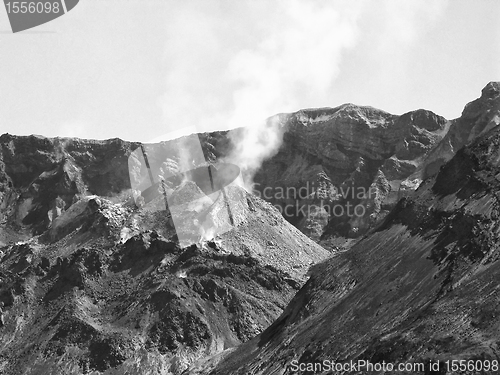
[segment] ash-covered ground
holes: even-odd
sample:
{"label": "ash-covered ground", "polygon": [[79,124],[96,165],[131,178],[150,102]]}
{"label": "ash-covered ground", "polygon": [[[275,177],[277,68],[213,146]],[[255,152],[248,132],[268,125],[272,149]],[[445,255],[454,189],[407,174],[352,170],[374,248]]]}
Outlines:
{"label": "ash-covered ground", "polygon": [[[104,141],[5,135],[0,136],[0,370],[5,374],[292,374],[291,362],[314,363],[362,359],[373,362],[440,362],[450,359],[498,361],[498,216],[500,84],[493,82],[484,87],[481,97],[468,104],[459,119],[447,120],[424,109],[397,116],[373,108],[350,105],[280,115],[275,124],[283,139],[280,147],[252,175],[254,184],[226,183],[210,195],[192,174],[164,188],[170,204],[166,206],[160,189],[151,200],[138,199],[131,176],[129,158],[140,145],[115,139]],[[197,135],[205,162],[211,165],[229,161],[232,151],[231,139],[242,130]],[[179,149],[178,139],[150,147],[162,149]],[[347,215],[347,206],[363,206],[363,215]],[[366,196],[345,194],[347,188],[372,192]],[[182,163],[173,157],[164,167],[176,170]],[[439,373],[447,373],[443,363]]]}

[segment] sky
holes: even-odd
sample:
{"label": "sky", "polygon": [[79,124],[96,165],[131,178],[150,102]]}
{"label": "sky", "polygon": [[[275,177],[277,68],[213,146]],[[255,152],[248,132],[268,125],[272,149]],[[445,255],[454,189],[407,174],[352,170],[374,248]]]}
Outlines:
{"label": "sky", "polygon": [[229,129],[242,126],[258,127],[264,119],[275,114],[317,107],[334,107],[344,103],[373,106],[398,115],[422,107],[450,119],[459,117],[466,103],[480,96],[481,89],[490,81],[500,80],[500,0],[368,0],[362,1],[314,0],[82,0],[66,15],[31,30],[14,34],[10,30],[6,12],[0,8],[0,133],[105,139],[118,137],[126,140],[148,142],[171,138],[190,133]]}

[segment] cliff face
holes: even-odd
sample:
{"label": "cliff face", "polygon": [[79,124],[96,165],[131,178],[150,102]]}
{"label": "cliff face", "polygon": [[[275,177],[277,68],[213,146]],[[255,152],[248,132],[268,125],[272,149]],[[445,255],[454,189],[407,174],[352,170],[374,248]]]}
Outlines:
{"label": "cliff face", "polygon": [[358,237],[380,222],[401,197],[416,189],[422,180],[437,173],[441,165],[452,157],[458,149],[480,135],[499,124],[498,110],[500,105],[499,84],[492,82],[483,89],[481,97],[466,106],[460,118],[449,121],[429,111],[419,110],[397,116],[369,107],[361,107],[349,104],[334,108],[304,110],[288,115],[284,125],[285,129],[282,146],[277,154],[265,162],[255,177],[256,186],[262,196],[281,208],[286,218],[304,232],[316,240],[334,235]]}
{"label": "cliff face", "polygon": [[[96,195],[109,198],[128,195],[131,188],[128,162],[128,158],[133,150],[137,149],[140,143],[128,142],[117,139],[102,141],[62,138],[51,139],[39,136],[22,137],[5,134],[0,137],[0,223],[15,225],[19,229],[23,227],[35,235],[44,232],[55,218],[80,199],[88,195]],[[221,152],[227,152],[229,141],[223,131],[222,133],[202,134],[199,138],[207,161],[215,161]],[[157,146],[165,148],[175,147],[177,140],[164,142]],[[5,242],[0,235],[0,243]]]}
{"label": "cliff face", "polygon": [[474,140],[478,136],[483,134],[500,124],[500,120],[498,112],[500,109],[500,101],[499,97],[500,87],[500,82],[490,82],[482,91],[481,97],[466,105],[460,118],[452,121],[449,131],[433,151],[427,156],[424,164],[425,168],[421,168],[413,177],[423,179],[436,174],[440,166],[450,159],[460,148]]}
{"label": "cliff face", "polygon": [[[1,374],[164,373],[178,374],[196,359],[211,355],[250,339],[268,326],[279,314],[305,280],[309,267],[330,254],[290,224],[270,205],[236,186],[228,186],[215,197],[204,196],[194,182],[188,180],[174,190],[173,196],[189,203],[201,194],[204,203],[191,205],[177,216],[179,220],[194,221],[201,216],[207,217],[214,228],[229,226],[228,230],[216,237],[200,232],[199,242],[186,247],[179,244],[178,234],[170,224],[160,195],[150,202],[137,205],[131,190],[127,158],[138,145],[118,140],[96,141],[3,135],[0,139],[0,258],[0,370]],[[223,133],[200,135],[204,158],[215,161],[228,142]],[[169,142],[151,147],[174,148]],[[229,201],[231,205],[231,220],[227,219]]]}
{"label": "cliff face", "polygon": [[1,205],[0,220],[5,223],[19,227],[26,226],[34,235],[43,233],[55,218],[79,199],[89,194],[108,196],[119,193],[130,184],[128,175],[127,158],[131,145],[118,139],[106,141],[87,141],[67,139],[50,139],[36,136],[18,137],[5,134],[0,137],[1,156],[0,163],[0,199]]}
{"label": "cliff face", "polygon": [[[437,173],[441,165],[452,157],[460,148],[499,123],[499,84],[492,82],[483,89],[481,97],[466,106],[460,118],[449,121],[429,111],[419,110],[396,116],[380,110],[348,104],[333,108],[303,110],[292,114],[279,115],[283,142],[276,155],[266,160],[255,175],[254,186],[258,195],[277,207],[286,219],[315,241],[325,240],[331,236],[358,237],[382,220],[399,199],[417,188],[422,180]],[[90,194],[109,197],[121,194],[130,188],[127,158],[139,144],[119,140],[95,141],[72,139],[50,139],[36,136],[18,137],[6,134],[0,137],[0,220],[30,225],[36,234],[42,233],[51,223],[50,210],[56,215],[81,197]],[[205,157],[210,162],[229,156],[231,149],[231,132],[215,132],[199,135]],[[49,191],[38,188],[45,185],[44,180],[52,181],[46,186],[57,186]],[[172,147],[176,141],[169,141],[160,146],[165,148]]]}
{"label": "cliff face", "polygon": [[[498,338],[500,333],[498,293],[500,224],[499,219],[500,131],[497,126],[488,127],[489,121],[476,128],[481,118],[497,117],[500,112],[487,104],[498,100],[499,92],[495,89],[485,102],[475,101],[493,112],[473,118],[478,139],[461,149],[433,176],[425,180],[416,191],[401,199],[380,226],[359,241],[348,251],[336,255],[313,268],[311,278],[297,294],[282,314],[266,331],[234,350],[194,366],[189,373],[232,374],[293,374],[293,363],[320,364],[324,361],[345,362],[363,360],[373,364],[422,363],[426,369],[401,373],[421,373],[462,374],[498,373],[495,369],[456,371],[445,365],[447,360],[497,361],[500,348]],[[341,371],[337,373],[383,373],[362,368],[355,371]],[[318,367],[317,373],[329,373],[325,367]],[[431,369],[430,362],[438,366]],[[469,113],[470,105],[464,112]]]}
{"label": "cliff face", "polygon": [[[387,206],[394,202],[401,182],[420,167],[424,158],[443,138],[450,124],[445,119],[428,111],[421,110],[397,116],[372,108],[348,104],[331,109],[304,110],[291,115],[287,121],[283,144],[277,155],[265,162],[255,179],[260,188],[272,187],[267,193],[273,203],[282,206],[287,218],[307,234],[318,240],[324,234],[336,234],[353,237],[361,235],[387,212]],[[294,204],[298,210],[285,209]],[[287,192],[283,198],[282,190]]]}
{"label": "cliff face", "polygon": [[[180,373],[200,359],[187,373],[208,372],[222,359],[214,373],[283,373],[292,359],[317,361],[326,356],[394,361],[442,358],[446,356],[493,358],[496,354],[497,306],[494,302],[498,233],[497,186],[500,136],[498,132],[500,84],[490,83],[480,98],[466,106],[460,119],[449,121],[424,109],[397,116],[376,109],[351,105],[302,111],[280,117],[284,140],[276,155],[265,161],[255,176],[256,189],[267,202],[233,184],[209,197],[185,174],[176,186],[167,186],[172,201],[190,202],[183,208],[169,207],[181,222],[191,222],[200,240],[189,246],[181,245],[160,193],[140,202],[131,187],[128,159],[139,144],[116,139],[104,141],[1,135],[0,143],[0,372],[7,374],[156,373]],[[198,135],[203,161],[218,162],[229,156],[232,148],[228,131]],[[309,269],[332,254],[310,239],[324,242],[329,235],[358,236],[378,224],[378,229],[358,242],[353,248]],[[147,146],[152,150],[183,149],[180,140]],[[181,161],[172,159],[162,166],[178,171]],[[164,161],[151,156],[150,163],[159,165]],[[271,203],[282,209],[283,216]]]}

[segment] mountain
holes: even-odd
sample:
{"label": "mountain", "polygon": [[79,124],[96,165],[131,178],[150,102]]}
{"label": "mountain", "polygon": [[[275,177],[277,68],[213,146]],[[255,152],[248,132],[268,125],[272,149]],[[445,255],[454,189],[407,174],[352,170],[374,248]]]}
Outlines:
{"label": "mountain", "polygon": [[[337,253],[327,260],[313,267],[310,279],[295,296],[278,319],[261,334],[236,348],[226,350],[223,354],[201,361],[186,374],[291,374],[302,363],[304,368],[316,365],[316,371],[303,371],[309,373],[327,374],[333,363],[365,363],[363,368],[344,367],[336,373],[383,373],[381,365],[407,363],[411,366],[424,365],[418,371],[408,370],[397,373],[482,374],[498,374],[500,322],[500,306],[498,296],[500,222],[499,218],[500,162],[500,127],[490,125],[499,123],[500,83],[491,83],[484,89],[481,99],[467,106],[464,113],[480,108],[470,123],[464,123],[477,137],[462,148],[432,176],[425,179],[415,191],[402,198],[381,224],[358,241],[350,250]],[[452,368],[451,360],[462,360],[474,364],[466,369]],[[367,363],[379,366],[379,371],[368,371]],[[461,138],[451,134],[450,144]]]}
{"label": "mountain", "polygon": [[188,138],[146,145],[114,139],[102,141],[3,134],[0,138],[0,372],[7,374],[74,374],[287,373],[286,365],[295,359],[305,362],[329,358],[337,360],[360,358],[372,361],[441,360],[448,357],[496,359],[495,286],[497,227],[497,193],[500,83],[489,83],[478,99],[467,105],[459,119],[449,121],[424,109],[397,116],[376,109],[349,104],[334,108],[312,109],[276,116],[270,125],[283,140],[255,172],[253,193],[241,187],[241,181],[214,186],[214,177],[223,173],[220,164],[229,165],[230,175],[239,168],[231,158],[238,151],[234,141],[245,134],[244,129],[194,135],[202,162],[184,156]]}
{"label": "mountain", "polygon": [[[463,146],[479,135],[498,125],[498,100],[494,99],[499,84],[492,82],[483,89],[481,97],[465,106],[460,119],[448,120],[429,111],[420,109],[398,116],[373,108],[346,104],[338,107],[302,110],[292,114],[280,115],[280,124],[283,134],[283,142],[277,154],[265,161],[255,177],[255,185],[261,196],[282,209],[286,218],[309,236],[318,241],[332,236],[359,237],[380,222],[401,197],[416,189],[422,180],[431,176]],[[286,211],[285,207],[296,207]]]}
{"label": "mountain", "polygon": [[[119,140],[97,141],[3,135],[0,139],[0,218],[0,372],[4,374],[61,374],[104,373],[108,374],[179,373],[195,360],[244,342],[262,331],[278,317],[287,303],[306,280],[309,267],[331,254],[291,225],[269,204],[236,185],[229,185],[221,192],[206,196],[193,181],[184,181],[170,193],[170,202],[189,202],[184,205],[169,207],[176,215],[178,232],[171,226],[160,195],[148,203],[137,204],[132,191],[127,160],[137,144]],[[198,242],[183,246],[178,239],[183,221],[196,222],[203,215],[214,234],[198,233]],[[214,148],[218,139],[199,136],[204,149]],[[173,140],[153,147],[174,148]],[[216,154],[207,151],[207,160],[216,160]]]}
{"label": "mountain", "polygon": [[[460,118],[450,121],[427,110],[417,110],[398,116],[373,108],[347,104],[332,108],[309,109],[290,114],[274,115],[271,127],[282,137],[282,142],[255,172],[254,181],[254,193],[277,207],[286,219],[309,237],[319,242],[333,236],[357,238],[380,222],[401,197],[416,189],[423,179],[431,176],[465,144],[498,124],[498,103],[493,98],[499,86],[493,81],[483,89],[481,97],[466,105]],[[39,136],[21,137],[5,134],[0,137],[0,222],[17,210],[37,208],[26,217],[23,213],[15,213],[26,222],[36,222],[35,234],[43,232],[51,222],[45,214],[58,196],[58,204],[68,208],[74,197],[92,194],[108,197],[118,195],[131,188],[127,159],[140,143],[115,139],[104,141],[59,138],[51,139]],[[213,162],[230,158],[234,152],[234,140],[245,136],[242,128],[224,132],[198,134],[206,161]],[[35,187],[40,184],[33,179],[59,179],[58,187],[61,191],[41,192],[25,189],[33,182]],[[178,148],[180,143],[176,140],[150,146],[155,149]],[[27,204],[38,194],[48,195],[39,200],[42,204]],[[0,244],[5,243],[0,234]],[[22,189],[21,200],[17,196]]]}

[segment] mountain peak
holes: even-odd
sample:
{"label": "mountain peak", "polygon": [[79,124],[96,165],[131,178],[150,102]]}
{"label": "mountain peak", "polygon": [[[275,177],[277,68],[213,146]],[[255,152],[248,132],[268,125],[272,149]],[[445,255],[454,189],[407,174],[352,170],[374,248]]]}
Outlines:
{"label": "mountain peak", "polygon": [[500,94],[500,82],[498,81],[490,81],[482,90],[482,98],[490,98],[492,99],[498,97]]}
{"label": "mountain peak", "polygon": [[[7,374],[61,373],[71,366],[75,373],[116,374],[142,372],[179,374],[197,359],[224,359],[214,373],[284,373],[276,368],[303,353],[302,362],[361,355],[368,360],[401,363],[418,357],[435,360],[435,353],[443,353],[439,359],[468,354],[471,347],[496,356],[500,345],[489,340],[498,337],[498,307],[494,296],[499,267],[497,198],[500,154],[500,82],[489,82],[480,97],[467,105],[461,118],[451,121],[426,110],[415,110],[398,116],[375,108],[347,103],[331,108],[313,108],[276,116],[284,137],[275,153],[265,160],[253,176],[252,194],[236,184],[225,184],[224,169],[211,166],[228,165],[240,130],[197,135],[208,168],[184,162],[180,151],[187,148],[181,139],[146,145],[149,165],[129,158],[140,143],[117,139],[99,140],[0,135],[0,313],[0,372]],[[152,200],[135,199],[149,189],[154,192]],[[464,339],[486,338],[487,348]],[[166,185],[152,183],[162,175]],[[208,178],[198,176],[198,170],[208,171]],[[355,244],[347,237],[362,237]]]}

